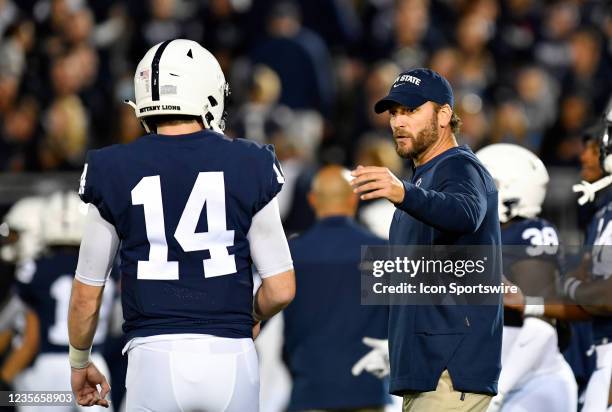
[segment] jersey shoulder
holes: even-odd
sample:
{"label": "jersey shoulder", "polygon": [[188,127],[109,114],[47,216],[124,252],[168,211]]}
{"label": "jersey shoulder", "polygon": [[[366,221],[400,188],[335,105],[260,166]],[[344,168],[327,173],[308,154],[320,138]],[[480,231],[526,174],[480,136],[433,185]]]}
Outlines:
{"label": "jersey shoulder", "polygon": [[558,262],[562,262],[562,251],[559,246],[559,238],[556,229],[553,224],[544,219],[538,218],[533,218],[529,219],[517,219],[501,229],[501,233],[504,256],[504,264],[525,259],[532,259],[536,258],[540,259],[551,260]]}
{"label": "jersey shoulder", "polygon": [[255,185],[260,188],[256,197],[258,199],[254,209],[254,213],[260,210],[272,200],[281,190],[285,180],[281,165],[276,156],[274,145],[264,144],[240,138],[234,138],[227,143],[235,152],[235,159],[232,159],[238,167],[244,167],[253,178],[260,182]]}
{"label": "jersey shoulder", "polygon": [[292,254],[305,254],[309,255],[316,252],[317,248],[321,247],[322,242],[332,242],[345,245],[348,248],[366,246],[384,246],[388,245],[388,241],[377,236],[369,230],[351,219],[350,223],[343,227],[341,231],[335,230],[332,232],[321,232],[320,226],[316,225],[296,236],[291,237],[288,241]]}
{"label": "jersey shoulder", "polygon": [[459,146],[456,151],[442,159],[436,166],[436,171],[453,180],[459,179],[460,180],[468,179],[472,181],[481,181],[487,193],[496,191],[496,187],[493,179],[490,174],[475,155],[470,151]]}
{"label": "jersey shoulder", "polygon": [[356,235],[357,240],[361,245],[366,246],[384,246],[388,244],[388,241],[380,237],[375,234],[370,230],[364,226],[360,224],[355,221],[353,221],[351,225]]}
{"label": "jersey shoulder", "polygon": [[27,265],[25,265],[23,269],[24,273],[31,273],[31,277],[42,280],[47,282],[51,279],[63,275],[69,275],[74,276],[74,271],[78,261],[79,251],[77,247],[75,247],[69,252],[54,252],[46,254],[43,254],[36,260]]}
{"label": "jersey shoulder", "polygon": [[591,245],[597,244],[600,245],[608,245],[612,243],[612,201],[600,207],[594,215],[587,229],[586,244]]}
{"label": "jersey shoulder", "polygon": [[86,164],[95,168],[104,170],[112,167],[115,162],[119,160],[122,153],[134,143],[130,143],[128,144],[116,144],[97,149],[89,150],[86,155]]}
{"label": "jersey shoulder", "polygon": [[115,170],[117,162],[120,161],[120,154],[123,152],[126,145],[121,145],[117,144],[102,148],[89,150],[86,154],[86,158],[80,180],[78,194],[85,203],[93,203],[93,188],[101,185],[106,182]]}
{"label": "jersey shoulder", "polygon": [[592,221],[595,222],[602,219],[607,220],[612,220],[612,201],[609,202],[598,209],[593,218]]}
{"label": "jersey shoulder", "polygon": [[502,238],[502,243],[506,245],[529,245],[540,244],[542,243],[533,237],[538,237],[538,234],[542,234],[546,233],[546,237],[550,238],[548,242],[552,242],[555,238],[557,240],[554,244],[558,244],[558,237],[557,231],[554,225],[546,220],[541,218],[531,218],[529,219],[520,219],[513,221],[507,226],[502,228],[501,232]]}

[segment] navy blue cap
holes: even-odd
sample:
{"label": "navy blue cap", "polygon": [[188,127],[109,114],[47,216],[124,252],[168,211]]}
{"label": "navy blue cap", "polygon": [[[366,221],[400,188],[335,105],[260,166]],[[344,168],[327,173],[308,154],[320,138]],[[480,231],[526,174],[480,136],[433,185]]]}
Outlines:
{"label": "navy blue cap", "polygon": [[448,103],[452,109],[454,105],[454,99],[452,89],[448,81],[442,76],[433,70],[425,68],[418,68],[401,73],[393,84],[388,95],[375,104],[374,109],[376,113],[382,113],[388,110],[392,105],[397,104],[411,108],[417,107],[428,101],[432,101],[441,105]]}

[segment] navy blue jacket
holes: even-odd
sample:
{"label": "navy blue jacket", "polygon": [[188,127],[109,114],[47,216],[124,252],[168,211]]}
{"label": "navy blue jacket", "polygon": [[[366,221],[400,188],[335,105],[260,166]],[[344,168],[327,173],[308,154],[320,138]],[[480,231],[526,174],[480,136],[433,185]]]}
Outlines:
{"label": "navy blue jacket", "polygon": [[[389,336],[391,371],[390,392],[396,394],[411,391],[435,391],[440,375],[446,368],[449,372],[456,390],[467,392],[496,394],[501,365],[500,361],[503,318],[500,296],[500,305],[478,306],[424,306],[394,305],[390,307]],[[405,196],[395,212],[390,230],[390,245],[491,245],[493,260],[488,266],[496,272],[488,275],[501,279],[501,246],[497,191],[493,179],[468,147],[463,146],[450,149],[415,169],[411,182],[404,182]]]}
{"label": "navy blue jacket", "polygon": [[386,339],[388,311],[386,306],[361,306],[361,280],[359,267],[361,256],[361,246],[371,245],[380,246],[387,242],[370,233],[347,217],[329,217],[319,221],[307,232],[289,242],[295,270],[297,286],[295,299],[284,311],[284,347],[285,359],[293,379],[293,385],[289,407],[290,411],[317,409],[341,409],[383,406],[388,398],[385,382],[366,372],[356,377],[351,374],[351,367],[371,349],[361,343],[364,336]]}
{"label": "navy blue jacket", "polygon": [[95,205],[104,219],[114,225],[121,240],[120,261],[122,303],[125,322],[123,328],[129,338],[174,333],[198,333],[233,338],[252,338],[252,279],[250,250],[247,235],[254,215],[268,203],[281,189],[283,180],[273,148],[242,139],[230,139],[211,130],[177,136],[147,135],[127,145],[117,145],[89,152],[79,192],[83,201]]}

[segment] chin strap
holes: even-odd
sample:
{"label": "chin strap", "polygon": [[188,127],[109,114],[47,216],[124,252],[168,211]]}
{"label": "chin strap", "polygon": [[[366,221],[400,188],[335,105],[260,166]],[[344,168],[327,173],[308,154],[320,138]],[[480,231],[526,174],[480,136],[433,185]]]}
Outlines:
{"label": "chin strap", "polygon": [[204,108],[204,113],[201,117],[203,122],[205,126],[206,127],[218,133],[223,134],[224,134],[224,127],[223,127],[219,124],[217,124],[221,122],[216,122],[214,118],[214,116],[209,109],[209,105],[205,103]]}
{"label": "chin strap", "polygon": [[578,184],[573,185],[572,188],[573,192],[582,193],[582,194],[578,200],[579,205],[583,205],[589,202],[594,201],[596,192],[601,190],[612,184],[612,174],[604,177],[593,183],[591,183],[584,181]]}
{"label": "chin strap", "polygon": [[[137,115],[137,107],[135,103],[131,101],[126,99],[126,100],[122,101],[126,104],[132,107]],[[147,133],[151,133],[151,131],[150,129],[144,120],[140,120],[141,123],[143,127]]]}

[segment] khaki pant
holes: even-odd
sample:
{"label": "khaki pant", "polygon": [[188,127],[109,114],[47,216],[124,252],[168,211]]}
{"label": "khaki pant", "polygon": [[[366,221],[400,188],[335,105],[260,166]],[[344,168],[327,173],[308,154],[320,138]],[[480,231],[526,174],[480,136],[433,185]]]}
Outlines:
{"label": "khaki pant", "polygon": [[342,409],[320,410],[314,410],[302,411],[305,412],[384,412],[384,408],[361,408],[357,409]]}
{"label": "khaki pant", "polygon": [[491,395],[471,393],[464,393],[454,390],[450,375],[446,369],[442,374],[439,380],[435,391],[417,393],[404,395],[403,402],[403,412],[444,412],[448,411],[467,412],[485,412],[492,398]]}
{"label": "khaki pant", "polygon": [[314,410],[302,411],[305,412],[384,412],[384,408],[361,408],[357,409],[342,409],[320,410]]}

